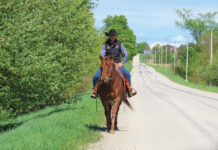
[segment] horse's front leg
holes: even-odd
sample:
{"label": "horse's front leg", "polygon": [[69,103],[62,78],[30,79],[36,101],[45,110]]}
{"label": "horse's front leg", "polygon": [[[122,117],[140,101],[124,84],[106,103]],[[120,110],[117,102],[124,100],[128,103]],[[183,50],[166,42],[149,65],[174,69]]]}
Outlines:
{"label": "horse's front leg", "polygon": [[110,130],[111,128],[111,116],[112,104],[110,103],[108,104],[109,112],[109,118]]}
{"label": "horse's front leg", "polygon": [[118,125],[117,127],[118,122],[117,124],[118,117],[119,107],[118,108],[115,121],[115,130],[118,130]]}
{"label": "horse's front leg", "polygon": [[112,114],[112,120],[111,129],[110,133],[114,134],[115,133],[114,129],[115,131],[115,123],[118,113],[119,108],[121,103],[120,97],[119,97],[115,99],[114,102]]}
{"label": "horse's front leg", "polygon": [[107,125],[106,131],[109,132],[111,127],[111,123],[110,110],[108,106],[109,106],[108,103],[103,103],[105,111],[106,123],[106,127]]}

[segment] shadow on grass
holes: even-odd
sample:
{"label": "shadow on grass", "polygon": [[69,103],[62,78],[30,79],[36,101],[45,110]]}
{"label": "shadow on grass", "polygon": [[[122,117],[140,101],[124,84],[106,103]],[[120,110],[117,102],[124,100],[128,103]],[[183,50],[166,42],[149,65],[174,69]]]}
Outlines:
{"label": "shadow on grass", "polygon": [[96,131],[106,131],[106,127],[100,127],[96,125],[85,125],[88,129]]}
{"label": "shadow on grass", "polygon": [[7,123],[2,125],[1,123],[0,126],[0,133],[6,132],[7,131],[18,127],[22,125],[24,123],[22,122],[18,122],[14,123]]}
{"label": "shadow on grass", "polygon": [[66,111],[70,110],[74,110],[76,108],[72,108],[68,107],[69,108],[65,108],[57,109],[53,110],[45,114],[40,114],[32,118],[26,119],[25,119],[22,121],[15,121],[17,120],[13,121],[4,123],[0,123],[0,133],[2,133],[8,131],[12,129],[14,129],[31,120],[33,120],[41,118],[47,117],[53,114]]}
{"label": "shadow on grass", "polygon": [[[57,109],[53,110],[48,113],[39,115],[33,118],[34,119],[43,118],[51,115],[57,113],[66,111],[70,110],[74,110],[76,108],[71,108],[67,107],[69,108],[65,108]],[[31,118],[31,120],[32,120],[32,119]]]}

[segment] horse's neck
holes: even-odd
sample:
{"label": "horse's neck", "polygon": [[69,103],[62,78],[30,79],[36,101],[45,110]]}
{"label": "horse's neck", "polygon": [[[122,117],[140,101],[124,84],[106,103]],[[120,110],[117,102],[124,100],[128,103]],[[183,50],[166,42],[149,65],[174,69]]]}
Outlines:
{"label": "horse's neck", "polygon": [[117,81],[121,79],[122,82],[122,80],[118,72],[120,70],[116,70],[114,67],[113,72],[113,78],[112,82],[119,82]]}

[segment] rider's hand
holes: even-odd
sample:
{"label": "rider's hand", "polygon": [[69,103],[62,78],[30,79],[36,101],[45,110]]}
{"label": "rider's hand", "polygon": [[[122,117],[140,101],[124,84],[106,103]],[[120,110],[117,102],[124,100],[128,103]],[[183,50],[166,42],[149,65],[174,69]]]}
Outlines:
{"label": "rider's hand", "polygon": [[123,66],[123,65],[120,61],[119,66],[119,68]]}
{"label": "rider's hand", "polygon": [[121,63],[117,63],[115,64],[116,68],[117,69],[123,66],[124,65],[120,62]]}

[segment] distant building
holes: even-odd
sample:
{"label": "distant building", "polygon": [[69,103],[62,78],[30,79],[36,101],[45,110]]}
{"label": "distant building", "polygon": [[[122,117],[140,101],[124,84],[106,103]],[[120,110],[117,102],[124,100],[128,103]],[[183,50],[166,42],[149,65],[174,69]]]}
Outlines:
{"label": "distant building", "polygon": [[144,52],[144,54],[148,55],[152,53],[153,52],[149,49],[145,49]]}
{"label": "distant building", "polygon": [[[170,45],[168,44],[163,46],[164,51],[166,49],[166,45],[167,46],[167,50],[170,50],[171,53],[174,53],[174,49],[177,47]],[[176,53],[177,53],[177,49],[175,52]]]}

